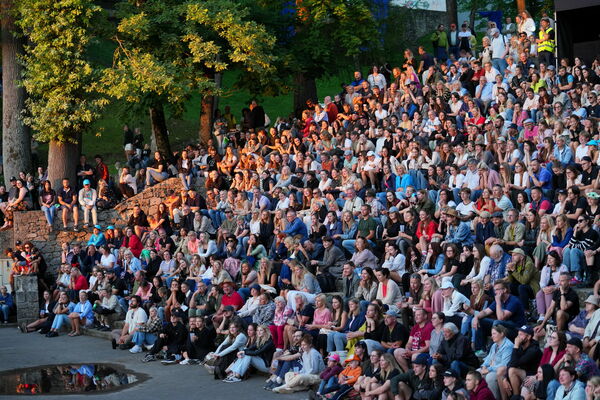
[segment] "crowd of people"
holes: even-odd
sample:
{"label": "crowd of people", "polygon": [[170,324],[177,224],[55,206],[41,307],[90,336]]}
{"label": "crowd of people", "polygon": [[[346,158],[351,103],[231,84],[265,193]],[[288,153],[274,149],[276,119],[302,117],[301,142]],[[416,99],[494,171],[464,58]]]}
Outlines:
{"label": "crowd of people", "polygon": [[[40,319],[19,329],[55,338],[66,325],[72,337],[82,334],[82,327],[112,332],[112,348],[145,354],[142,361],[202,365],[218,379],[237,384],[256,371],[270,374],[264,389],[282,393],[311,389],[310,398],[397,399],[489,400],[600,399],[600,282],[599,278],[600,226],[599,126],[600,58],[588,66],[580,59],[555,61],[553,21],[545,16],[536,24],[526,11],[501,32],[492,23],[478,53],[469,26],[440,28],[432,36],[434,56],[420,46],[417,57],[407,48],[404,66],[391,69],[373,67],[365,80],[359,70],[341,92],[325,97],[322,104],[309,100],[300,117],[270,121],[256,101],[244,110],[239,124],[229,108],[216,116],[214,143],[207,147],[190,145],[176,155],[151,154],[139,131],[124,130],[124,148],[128,160],[113,180],[99,155],[93,168],[81,157],[76,182],[65,180],[57,193],[46,180],[35,190],[50,225],[59,208],[64,229],[78,229],[80,210],[93,231],[88,243],[63,243],[59,276],[49,276],[42,255],[29,242],[8,250],[16,273],[38,274],[44,291]],[[136,205],[123,227],[97,225],[97,211],[171,176],[181,178],[182,191],[168,193],[151,216]],[[8,228],[13,220],[11,214],[34,190],[29,180],[13,179],[7,201],[0,204]],[[581,305],[576,288],[590,288],[592,293]]]}

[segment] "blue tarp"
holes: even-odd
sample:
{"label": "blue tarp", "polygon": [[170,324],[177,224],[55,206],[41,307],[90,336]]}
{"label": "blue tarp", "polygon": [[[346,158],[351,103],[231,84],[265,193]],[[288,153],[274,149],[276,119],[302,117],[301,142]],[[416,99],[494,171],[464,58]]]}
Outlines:
{"label": "blue tarp", "polygon": [[495,22],[497,27],[500,31],[502,31],[503,23],[503,15],[502,11],[481,11],[477,13],[483,18],[487,19],[487,20]]}

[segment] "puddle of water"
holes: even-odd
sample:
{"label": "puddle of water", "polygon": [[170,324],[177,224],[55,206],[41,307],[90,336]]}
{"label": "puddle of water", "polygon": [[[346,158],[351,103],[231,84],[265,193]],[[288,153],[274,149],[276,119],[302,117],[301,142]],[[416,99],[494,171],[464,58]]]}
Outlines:
{"label": "puddle of water", "polygon": [[0,371],[0,395],[62,395],[117,391],[122,390],[147,379],[146,375],[127,370],[122,366],[115,364],[61,364],[59,365],[49,365],[5,371]]}

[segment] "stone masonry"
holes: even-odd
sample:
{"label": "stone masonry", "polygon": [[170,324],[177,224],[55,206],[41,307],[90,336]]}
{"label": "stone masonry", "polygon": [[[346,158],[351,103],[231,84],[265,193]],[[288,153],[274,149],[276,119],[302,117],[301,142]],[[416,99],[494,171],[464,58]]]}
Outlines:
{"label": "stone masonry", "polygon": [[[80,242],[85,245],[92,231],[84,232],[62,231],[61,212],[57,211],[52,229],[47,226],[46,220],[42,211],[34,211],[14,212],[14,228],[11,235],[0,235],[0,243],[3,248],[14,246],[14,240],[30,241],[40,250],[48,264],[48,271],[54,274],[60,263],[61,244],[65,242],[74,243]],[[145,190],[135,196],[120,203],[112,210],[103,210],[98,212],[98,223],[104,228],[110,225],[121,228],[125,226],[134,205],[138,203],[147,215],[154,213],[167,194],[168,190],[179,191],[183,187],[179,178],[172,178]],[[80,227],[82,220],[82,215],[80,211]]]}
{"label": "stone masonry", "polygon": [[20,323],[24,322],[28,323],[32,322],[38,318],[39,308],[37,276],[15,276],[15,300],[17,312],[17,321]]}

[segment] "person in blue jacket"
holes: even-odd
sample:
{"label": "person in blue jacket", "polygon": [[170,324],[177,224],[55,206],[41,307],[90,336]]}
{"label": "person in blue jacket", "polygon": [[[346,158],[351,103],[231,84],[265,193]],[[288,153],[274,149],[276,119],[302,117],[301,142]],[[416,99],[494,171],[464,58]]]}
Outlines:
{"label": "person in blue jacket", "polygon": [[72,330],[69,334],[69,336],[80,336],[81,332],[80,330],[81,326],[88,327],[92,325],[94,321],[94,315],[92,305],[88,299],[88,295],[86,291],[82,290],[79,293],[79,303],[76,304],[73,310],[69,315],[69,317],[71,324]]}
{"label": "person in blue jacket", "polygon": [[9,313],[14,304],[13,298],[11,294],[7,290],[7,286],[0,286],[0,309],[4,324],[8,324]]}

